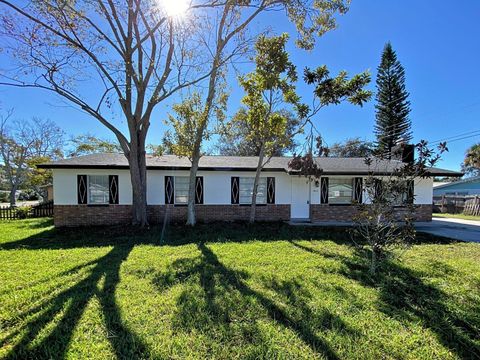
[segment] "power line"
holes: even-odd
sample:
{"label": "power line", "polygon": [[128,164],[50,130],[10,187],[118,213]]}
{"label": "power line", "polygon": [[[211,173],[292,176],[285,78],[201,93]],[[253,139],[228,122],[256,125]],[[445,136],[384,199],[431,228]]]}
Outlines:
{"label": "power line", "polygon": [[449,137],[436,140],[432,141],[432,143],[435,143],[444,141],[448,141],[449,139],[453,139],[458,137],[460,136],[469,135],[475,133],[480,133],[480,130],[472,130],[474,131],[470,131],[456,135]]}
{"label": "power line", "polygon": [[[475,137],[480,136],[480,133],[478,133],[476,134],[470,135],[447,141],[447,146],[450,143],[466,139]],[[435,145],[440,143],[442,141],[438,142],[428,143],[431,145]]]}

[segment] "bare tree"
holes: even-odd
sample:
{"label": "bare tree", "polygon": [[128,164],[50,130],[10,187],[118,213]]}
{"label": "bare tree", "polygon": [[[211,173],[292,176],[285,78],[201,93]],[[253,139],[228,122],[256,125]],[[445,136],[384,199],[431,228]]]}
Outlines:
{"label": "bare tree", "polygon": [[[24,6],[16,5],[14,1],[0,0],[2,15],[1,33],[9,41],[3,46],[20,64],[18,74],[4,74],[2,84],[23,87],[34,87],[54,92],[92,116],[114,133],[129,163],[133,196],[133,223],[141,225],[147,224],[146,198],[146,139],[154,108],[181,90],[206,81],[208,87],[204,109],[205,124],[210,114],[221,69],[242,49],[242,37],[247,27],[258,14],[267,9],[284,9],[300,30],[299,42],[305,47],[312,47],[314,34],[326,31],[335,26],[334,16],[337,12],[346,13],[349,0],[325,0],[312,3],[305,0],[288,1],[280,0],[245,2],[210,0],[190,3],[181,19],[170,14],[155,1],[141,0],[127,0],[123,2],[112,0],[94,0],[75,2],[50,0],[29,2]],[[192,175],[197,173],[199,154],[192,160]],[[199,131],[196,140],[199,150],[203,137],[203,131]],[[127,127],[127,133],[121,131],[121,119]],[[211,32],[213,23],[217,31]]]}
{"label": "bare tree", "polygon": [[34,118],[30,121],[22,120],[11,122],[12,111],[9,111],[6,116],[0,117],[0,160],[2,161],[5,171],[5,176],[8,182],[10,190],[10,205],[15,207],[16,201],[16,192],[28,179],[32,180],[35,175],[37,180],[46,174],[43,173],[36,173],[35,164],[60,157],[63,144],[63,133],[57,125],[49,120]]}

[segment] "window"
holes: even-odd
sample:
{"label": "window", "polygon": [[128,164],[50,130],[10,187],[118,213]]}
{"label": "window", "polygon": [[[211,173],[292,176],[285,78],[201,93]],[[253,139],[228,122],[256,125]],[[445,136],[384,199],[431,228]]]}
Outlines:
{"label": "window", "polygon": [[175,176],[175,204],[186,204],[188,203],[189,181],[189,177],[187,176]]}
{"label": "window", "polygon": [[[382,189],[387,185],[387,190],[383,190],[384,195],[392,206],[403,206],[410,203],[413,203],[414,199],[414,185],[413,180],[391,180],[386,185],[382,185]],[[382,184],[386,184],[383,181]]]}
{"label": "window", "polygon": [[349,204],[352,202],[353,190],[353,178],[329,178],[328,191],[328,203],[333,204]]}
{"label": "window", "polygon": [[108,182],[109,178],[108,175],[88,175],[88,204],[109,204],[109,191]]}
{"label": "window", "polygon": [[[255,178],[251,177],[240,177],[239,180],[239,204],[251,204],[252,201],[253,189]],[[266,198],[267,178],[260,178],[257,190],[257,194],[256,203],[259,204],[266,204]]]}

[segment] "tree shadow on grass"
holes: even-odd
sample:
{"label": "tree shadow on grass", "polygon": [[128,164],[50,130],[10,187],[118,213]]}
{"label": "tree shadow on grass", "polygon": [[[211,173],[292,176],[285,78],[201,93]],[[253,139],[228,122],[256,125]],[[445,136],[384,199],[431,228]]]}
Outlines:
{"label": "tree shadow on grass", "polygon": [[[362,286],[376,288],[379,292],[378,309],[389,316],[405,323],[419,322],[426,328],[430,329],[441,343],[461,358],[468,359],[480,359],[480,304],[471,299],[466,301],[458,302],[445,292],[423,280],[429,277],[443,278],[453,273],[454,269],[440,261],[430,264],[428,273],[414,270],[401,265],[398,261],[388,260],[384,262],[376,275],[372,277],[369,272],[369,255],[363,250],[358,250],[350,257],[338,254],[321,253],[311,248],[303,250],[310,252],[314,251],[323,256],[338,260],[344,265],[341,274],[360,283]],[[448,302],[454,303],[455,309],[450,309]],[[292,244],[298,248],[300,244]]]}
{"label": "tree shadow on grass", "polygon": [[[118,358],[136,358],[147,352],[145,347],[137,336],[133,333],[123,324],[118,306],[115,300],[115,292],[119,279],[119,273],[121,264],[128,256],[134,246],[115,246],[110,252],[95,261],[91,270],[86,277],[71,287],[62,291],[53,298],[31,310],[25,315],[30,319],[14,334],[21,336],[15,342],[6,358],[33,358],[37,359],[50,358],[65,358],[66,354],[75,329],[90,300],[97,296],[100,303],[108,334],[108,338],[117,357]],[[3,342],[10,340],[5,338]],[[12,338],[12,333],[8,338]],[[47,335],[43,335],[47,331]]]}
{"label": "tree shadow on grass", "polygon": [[213,251],[203,243],[197,245],[201,253],[200,257],[176,260],[165,272],[154,277],[153,284],[162,292],[177,284],[189,282],[177,300],[177,310],[173,324],[174,329],[188,330],[195,328],[202,332],[223,333],[231,332],[239,327],[243,328],[241,336],[245,341],[257,342],[262,340],[262,335],[256,327],[259,314],[266,313],[269,319],[281,326],[292,331],[315,353],[330,359],[338,359],[336,352],[318,333],[328,331],[336,331],[351,335],[355,333],[337,316],[325,309],[316,312],[309,307],[311,296],[297,280],[280,282],[273,280],[264,281],[263,287],[276,294],[274,298],[283,300],[280,305],[263,293],[247,285],[248,273],[230,268],[224,265]]}

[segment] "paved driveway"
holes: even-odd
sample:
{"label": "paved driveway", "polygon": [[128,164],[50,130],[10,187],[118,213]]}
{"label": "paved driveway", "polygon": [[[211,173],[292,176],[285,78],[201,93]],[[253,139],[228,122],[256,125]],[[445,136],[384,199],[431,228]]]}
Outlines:
{"label": "paved driveway", "polygon": [[448,218],[433,218],[432,222],[420,222],[416,224],[416,230],[436,235],[446,237],[458,240],[473,242],[480,242],[480,221],[467,220]]}

